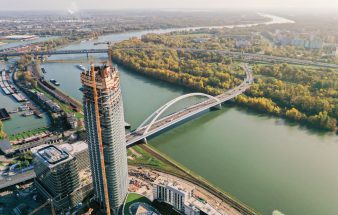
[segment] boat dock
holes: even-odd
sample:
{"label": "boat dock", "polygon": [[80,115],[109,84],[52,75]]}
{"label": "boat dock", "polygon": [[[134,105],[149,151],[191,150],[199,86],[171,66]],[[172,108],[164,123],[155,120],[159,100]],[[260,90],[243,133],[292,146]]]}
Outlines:
{"label": "boat dock", "polygon": [[3,91],[6,95],[10,95],[14,93],[14,91],[11,87],[9,83],[9,78],[7,74],[6,76],[6,71],[4,70],[1,71],[0,80],[0,86]]}
{"label": "boat dock", "polygon": [[30,109],[31,110],[33,111],[34,115],[41,118],[42,116],[42,114],[32,103],[28,102],[27,105]]}
{"label": "boat dock", "polygon": [[8,75],[5,70],[2,70],[0,76],[0,87],[6,96],[7,95],[12,95],[13,98],[18,102],[24,102],[28,100],[20,93],[18,91],[15,87],[10,81],[10,79]]}
{"label": "boat dock", "polygon": [[[8,73],[10,73],[3,70],[1,71],[0,72],[0,87],[4,93],[5,95],[12,96],[14,100],[20,103],[26,102],[26,103],[15,110],[9,112],[10,114],[19,112],[24,111],[29,111],[24,115],[27,116],[33,115],[29,113],[32,113],[38,117],[42,118],[42,113],[30,102],[28,102],[28,98],[23,94],[12,84]],[[3,112],[4,117],[3,118],[5,119],[9,119],[10,117],[7,111],[2,110],[1,115]]]}
{"label": "boat dock", "polygon": [[11,95],[13,96],[13,98],[18,102],[24,102],[28,100],[20,93],[15,93]]}

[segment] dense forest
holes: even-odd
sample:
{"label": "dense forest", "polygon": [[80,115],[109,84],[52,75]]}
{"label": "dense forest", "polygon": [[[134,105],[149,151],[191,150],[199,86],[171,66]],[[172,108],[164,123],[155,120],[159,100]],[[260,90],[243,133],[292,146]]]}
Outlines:
{"label": "dense forest", "polygon": [[[252,65],[255,77],[255,82],[245,94],[237,97],[236,102],[243,106],[249,107],[257,111],[283,117],[312,127],[316,127],[320,129],[333,131],[337,130],[338,106],[338,70],[314,68],[284,64],[269,65],[263,64]],[[171,47],[185,47],[190,44],[183,42],[187,39],[182,36],[177,37],[170,35],[155,35],[151,34],[146,36],[141,39],[133,38],[129,40],[121,42],[114,47],[112,55],[115,61],[143,74],[209,94],[217,95],[240,84],[244,78],[245,74],[240,65],[242,63],[220,54],[209,52],[199,52],[180,50],[175,49]],[[132,49],[118,49],[122,47],[136,47],[134,46],[150,47],[147,49],[138,50]],[[206,48],[214,45],[207,42],[202,45]]]}
{"label": "dense forest", "polygon": [[284,29],[286,32],[290,25],[287,24],[283,25],[278,25],[278,28],[269,26],[258,26],[247,28],[239,28],[203,29],[193,30],[182,32],[173,32],[169,34],[149,34],[142,37],[142,40],[148,44],[153,44],[175,48],[193,48],[198,49],[221,50],[240,52],[264,54],[269,55],[287,57],[331,63],[337,62],[338,59],[331,53],[335,51],[336,47],[324,47],[321,49],[307,49],[300,46],[283,45],[278,46],[273,44],[272,39],[268,35],[275,30]]}

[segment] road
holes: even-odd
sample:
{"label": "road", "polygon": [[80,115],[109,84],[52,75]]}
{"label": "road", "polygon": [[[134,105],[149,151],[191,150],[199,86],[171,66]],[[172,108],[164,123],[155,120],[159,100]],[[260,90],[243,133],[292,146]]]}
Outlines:
{"label": "road", "polygon": [[[188,48],[169,48],[179,51],[202,52],[210,52],[217,53],[229,56],[240,59],[240,60],[257,62],[278,63],[285,63],[301,65],[310,66],[322,67],[329,68],[338,68],[338,64],[334,64],[312,61],[308,60],[304,60],[292,58],[275,56],[253,53],[235,52],[231,51],[221,50],[211,50]],[[0,58],[14,57],[19,56],[26,55],[43,56],[73,54],[82,54],[103,53],[107,53],[109,49],[84,49],[82,50],[58,50],[54,51],[30,52],[0,52]],[[143,47],[130,47],[126,48],[121,48],[118,50],[152,50],[155,48]],[[168,50],[168,48],[159,48],[155,50]]]}
{"label": "road", "polygon": [[11,176],[4,176],[0,177],[0,190],[7,187],[21,183],[35,178],[36,176],[34,170],[28,170],[28,171]]}
{"label": "road", "polygon": [[[248,62],[249,61],[255,62],[278,63],[286,63],[300,65],[308,66],[312,66],[328,68],[338,68],[337,64],[326,63],[322,62],[307,60],[298,59],[285,57],[275,56],[262,54],[252,53],[238,52],[222,50],[212,49],[205,49],[185,48],[169,48],[170,50],[183,51],[207,53],[208,52],[217,53],[228,56],[232,57],[237,58],[240,60]],[[154,50],[154,48],[140,47],[131,47],[127,48],[121,48],[121,50]],[[166,48],[159,48],[155,50],[169,50]]]}

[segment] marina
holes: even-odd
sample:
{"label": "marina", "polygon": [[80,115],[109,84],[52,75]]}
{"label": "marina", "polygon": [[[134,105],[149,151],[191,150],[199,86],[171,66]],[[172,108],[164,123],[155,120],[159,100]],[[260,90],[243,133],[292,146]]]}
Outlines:
{"label": "marina", "polygon": [[28,102],[27,105],[28,106],[30,110],[32,110],[35,115],[40,118],[42,118],[42,114],[37,107],[35,107],[32,103]]}
{"label": "marina", "polygon": [[7,110],[6,109],[2,110],[1,115],[1,120],[7,120],[11,119],[10,113],[11,114],[15,114],[19,112],[25,112],[20,115],[25,117],[34,115],[38,117],[39,118],[43,117],[42,113],[30,102],[28,102],[28,98],[17,89],[12,83],[11,79],[9,75],[10,71],[8,70],[3,69],[1,72],[0,77],[0,87],[2,90],[5,96],[11,97],[12,100],[22,105],[12,110],[7,112]]}
{"label": "marina", "polygon": [[4,94],[9,96],[10,95],[18,102],[24,102],[28,100],[19,92],[18,91],[14,85],[12,85],[11,81],[10,83],[10,79],[5,69],[1,71],[0,80],[0,87],[4,93]]}
{"label": "marina", "polygon": [[43,116],[40,110],[34,106],[31,102],[26,102],[26,103],[11,111],[9,111],[10,114],[14,114],[20,112],[24,112],[24,113],[20,115],[25,116],[29,116],[25,113],[33,113],[28,115],[34,115],[40,118]]}
{"label": "marina", "polygon": [[25,112],[21,115],[25,117],[31,116],[35,113],[32,111],[29,111]]}

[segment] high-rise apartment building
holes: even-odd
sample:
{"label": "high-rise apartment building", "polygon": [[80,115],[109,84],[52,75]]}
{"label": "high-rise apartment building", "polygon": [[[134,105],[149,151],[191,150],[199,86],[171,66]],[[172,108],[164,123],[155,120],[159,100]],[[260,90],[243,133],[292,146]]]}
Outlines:
{"label": "high-rise apartment building", "polygon": [[128,177],[127,156],[124,123],[124,112],[119,78],[117,69],[109,66],[92,66],[91,71],[82,72],[81,76],[81,80],[83,87],[83,105],[85,120],[85,125],[87,136],[87,140],[89,148],[91,167],[94,187],[95,197],[102,208],[110,208],[110,212],[117,214],[122,205],[127,194],[128,186]]}
{"label": "high-rise apartment building", "polygon": [[40,194],[47,200],[52,202],[56,211],[65,212],[73,208],[83,201],[93,190],[92,180],[90,174],[88,150],[88,145],[84,142],[77,142],[73,144],[51,145],[43,145],[33,148],[32,150],[34,157],[34,170],[36,174],[35,185]]}

